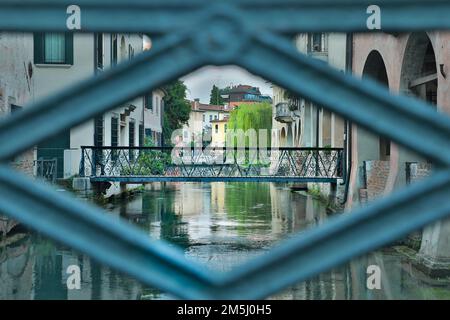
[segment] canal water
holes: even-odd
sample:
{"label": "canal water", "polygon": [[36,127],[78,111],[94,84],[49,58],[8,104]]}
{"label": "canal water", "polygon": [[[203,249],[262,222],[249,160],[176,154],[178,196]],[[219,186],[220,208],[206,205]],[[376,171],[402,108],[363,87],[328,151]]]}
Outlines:
{"label": "canal water", "polygon": [[[138,193],[128,200],[102,205],[111,215],[132,221],[152,238],[165,240],[183,249],[187,257],[197,260],[213,270],[229,271],[255,256],[265,253],[281,240],[325,222],[328,217],[325,207],[311,197],[301,192],[293,192],[288,186],[280,184],[222,183],[185,183],[167,185]],[[169,299],[173,297],[156,289],[147,287],[107,267],[99,265],[86,256],[51,241],[39,235],[31,234],[17,234],[10,238],[2,240],[0,247],[0,299]],[[270,299],[450,299],[450,282],[429,278],[414,268],[410,261],[395,248],[388,248],[365,256],[308,281],[295,285],[276,295]],[[370,290],[366,289],[367,269],[370,265],[380,266],[382,273],[382,290]],[[82,274],[81,290],[68,290],[66,285],[68,265],[79,264]]]}

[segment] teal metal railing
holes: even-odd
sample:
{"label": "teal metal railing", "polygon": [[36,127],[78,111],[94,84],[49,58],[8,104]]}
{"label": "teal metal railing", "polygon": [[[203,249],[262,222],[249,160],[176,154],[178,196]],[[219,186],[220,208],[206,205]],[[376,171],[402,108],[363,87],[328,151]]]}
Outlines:
{"label": "teal metal railing", "polygon": [[[0,210],[37,230],[141,281],[183,298],[252,298],[263,298],[296,282],[301,281],[404,236],[413,231],[450,215],[448,196],[450,189],[450,118],[435,112],[425,103],[411,98],[391,95],[386,89],[370,81],[362,81],[339,72],[298,52],[284,35],[293,33],[315,31],[367,32],[366,9],[373,1],[361,0],[242,0],[215,1],[197,0],[126,0],[80,0],[76,1],[56,0],[0,0],[0,31],[66,31],[66,7],[73,4],[80,5],[82,12],[82,32],[139,32],[159,35],[153,49],[96,77],[68,88],[27,108],[22,112],[0,121]],[[55,191],[16,172],[7,165],[10,159],[47,138],[102,113],[200,67],[209,64],[218,65],[235,64],[269,80],[365,128],[389,138],[432,161],[437,166],[434,175],[422,182],[408,187],[352,213],[331,220],[326,224],[290,239],[266,254],[237,268],[229,273],[214,273],[192,261],[186,260],[183,253],[163,242],[151,242],[146,235],[126,223],[110,219],[97,208]],[[384,32],[402,32],[422,30],[450,29],[450,0],[378,0],[382,13],[382,27]]]}
{"label": "teal metal railing", "polygon": [[343,148],[228,148],[224,147],[206,148],[188,146],[184,147],[97,147],[81,146],[80,177],[89,177],[94,182],[142,183],[163,181],[195,182],[249,182],[253,181],[268,182],[301,182],[334,183],[343,178]]}

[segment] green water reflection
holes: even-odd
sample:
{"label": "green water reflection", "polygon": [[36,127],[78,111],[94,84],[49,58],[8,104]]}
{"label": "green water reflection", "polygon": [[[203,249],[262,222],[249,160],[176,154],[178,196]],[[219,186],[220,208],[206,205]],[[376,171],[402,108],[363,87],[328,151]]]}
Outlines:
{"label": "green water reflection", "polygon": [[[274,245],[283,239],[325,222],[327,215],[325,208],[307,195],[291,191],[286,185],[264,184],[214,183],[210,184],[187,183],[162,185],[145,191],[128,200],[104,205],[105,209],[114,217],[121,217],[133,222],[152,238],[163,239],[184,250],[187,258],[197,260],[213,270],[229,271],[251,258],[266,252]],[[165,299],[171,297],[155,289],[145,287],[126,276],[96,263],[86,256],[34,234],[23,234],[2,242],[0,249],[0,299]],[[280,299],[450,299],[450,285],[446,282],[430,279],[415,269],[405,257],[392,248],[376,252],[288,289],[271,298]],[[366,290],[366,268],[373,264],[380,266],[383,275],[382,290]],[[66,268],[73,264],[80,266],[82,274],[81,290],[68,290],[66,284],[67,277]]]}

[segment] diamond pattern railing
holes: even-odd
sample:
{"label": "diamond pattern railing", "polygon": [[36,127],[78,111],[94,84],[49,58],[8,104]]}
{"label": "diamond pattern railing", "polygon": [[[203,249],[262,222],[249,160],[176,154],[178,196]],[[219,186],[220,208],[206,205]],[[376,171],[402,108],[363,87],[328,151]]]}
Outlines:
{"label": "diamond pattern railing", "polygon": [[[450,120],[448,116],[434,112],[426,103],[409,98],[391,95],[387,90],[370,81],[362,81],[341,73],[298,53],[282,33],[313,31],[366,31],[366,8],[372,1],[362,0],[232,0],[227,1],[179,0],[150,1],[142,0],[79,0],[75,2],[82,8],[82,32],[100,31],[147,32],[164,34],[151,51],[85,82],[77,84],[10,117],[0,120],[0,210],[37,230],[141,281],[182,298],[263,298],[296,282],[304,280],[352,258],[389,243],[428,224],[450,215],[448,196],[450,189]],[[194,261],[187,261],[182,252],[162,242],[151,242],[146,235],[124,222],[112,221],[97,208],[56,192],[46,185],[32,181],[11,169],[8,164],[10,159],[50,136],[91,118],[182,75],[208,64],[218,65],[235,64],[269,80],[367,129],[389,138],[434,162],[438,168],[430,178],[353,212],[331,220],[326,224],[294,237],[262,256],[226,274],[210,272]],[[450,2],[446,0],[379,0],[384,31],[412,31],[450,28]],[[0,0],[0,30],[27,31],[65,31],[66,7],[74,3],[64,0]]]}
{"label": "diamond pattern railing", "polygon": [[313,182],[336,182],[343,177],[343,148],[267,148],[263,149],[253,148],[226,148],[164,147],[89,147],[83,146],[79,173],[81,177],[90,177],[92,181],[138,182],[163,181],[218,181]]}

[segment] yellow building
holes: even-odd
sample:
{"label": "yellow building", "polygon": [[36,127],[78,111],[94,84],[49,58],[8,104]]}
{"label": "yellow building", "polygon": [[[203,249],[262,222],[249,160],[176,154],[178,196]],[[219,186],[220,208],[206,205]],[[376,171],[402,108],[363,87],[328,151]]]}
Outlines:
{"label": "yellow building", "polygon": [[211,121],[212,138],[211,142],[212,146],[219,147],[224,147],[225,145],[226,139],[226,135],[228,122],[229,118],[225,118],[221,120],[215,120]]}

